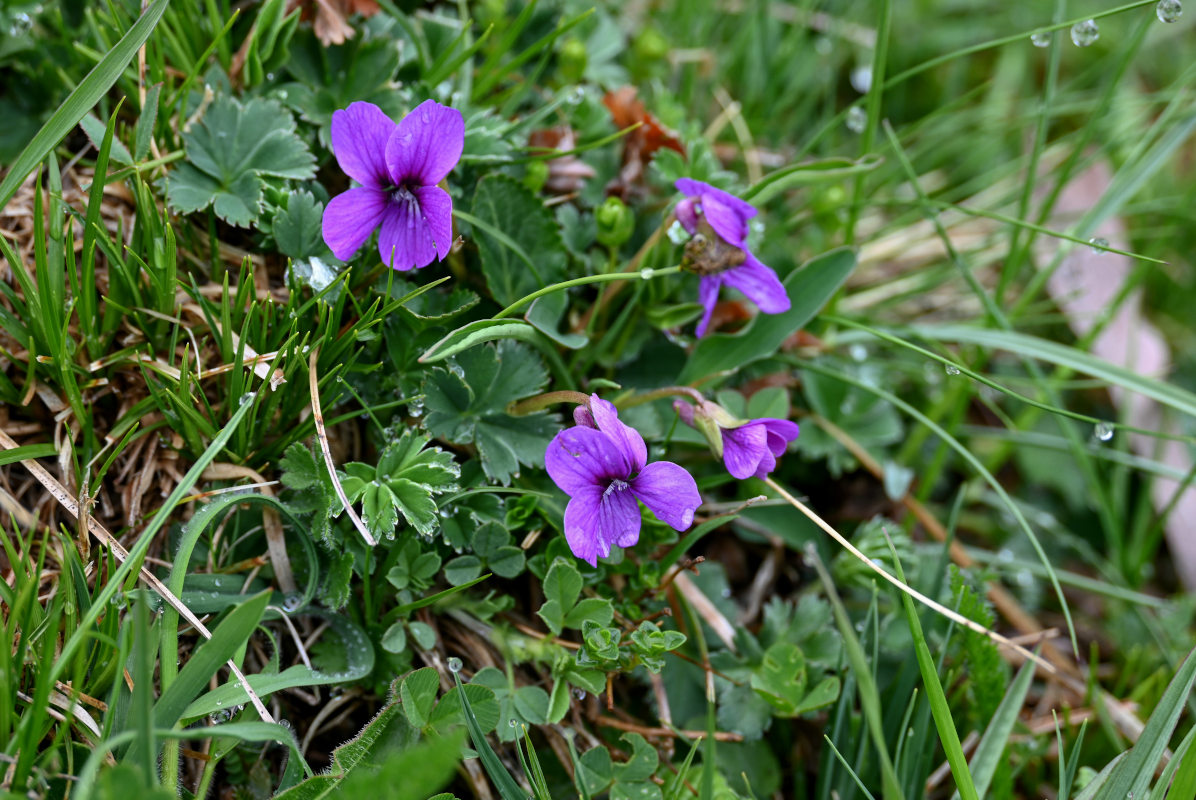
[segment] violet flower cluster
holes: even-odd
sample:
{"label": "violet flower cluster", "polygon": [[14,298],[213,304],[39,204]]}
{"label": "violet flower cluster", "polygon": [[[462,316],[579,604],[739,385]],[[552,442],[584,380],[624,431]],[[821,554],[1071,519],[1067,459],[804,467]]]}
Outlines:
{"label": "violet flower cluster", "polygon": [[676,189],[687,196],[675,208],[675,217],[691,236],[716,237],[719,241],[711,243],[712,248],[726,251],[724,255],[696,268],[700,275],[699,301],[706,308],[694,332],[700,337],[705,334],[718,299],[720,288],[725,285],[738,290],[766,313],[780,313],[788,310],[791,304],[787,293],[774,270],[761,262],[747,249],[746,242],[749,231],[748,222],[758,211],[745,201],[703,182],[683,177],[675,182]]}
{"label": "violet flower cluster", "polygon": [[620,420],[613,404],[592,394],[590,404],[593,428],[586,414],[574,415],[580,424],[557,433],[547,450],[544,462],[549,476],[570,497],[564,517],[566,539],[574,555],[595,567],[599,557],[609,557],[612,546],[629,547],[639,542],[641,516],[637,501],[641,502],[661,520],[678,531],[688,528],[701,501],[695,480],[683,467],[668,461],[647,462],[647,448],[641,435]]}
{"label": "violet flower cluster", "polygon": [[359,101],[333,113],[331,127],[333,153],[343,171],[360,185],[332,198],[324,212],[322,229],[325,242],[338,259],[348,260],[377,228],[379,232],[378,247],[383,263],[401,271],[425,266],[448,255],[452,240],[452,202],[449,194],[438,185],[458,163],[464,147],[464,120],[458,110],[427,100],[415,108],[396,125],[377,105]]}

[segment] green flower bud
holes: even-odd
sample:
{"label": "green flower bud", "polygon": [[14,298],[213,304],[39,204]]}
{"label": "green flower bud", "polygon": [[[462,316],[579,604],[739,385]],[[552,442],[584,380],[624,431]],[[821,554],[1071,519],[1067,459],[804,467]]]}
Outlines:
{"label": "green flower bud", "polygon": [[527,164],[523,180],[523,184],[534,193],[538,193],[544,186],[549,176],[549,168],[545,160],[535,160]]}
{"label": "green flower bud", "polygon": [[667,39],[655,27],[643,27],[632,43],[633,52],[638,59],[647,62],[652,62],[664,59],[668,54],[670,45]]}
{"label": "green flower bud", "polygon": [[576,37],[570,37],[563,41],[558,52],[558,67],[561,80],[566,83],[578,82],[582,77],[588,62],[588,55],[585,43]]}
{"label": "green flower bud", "polygon": [[609,247],[617,247],[627,241],[634,231],[635,221],[633,212],[618,197],[612,196],[607,198],[595,212],[598,242]]}

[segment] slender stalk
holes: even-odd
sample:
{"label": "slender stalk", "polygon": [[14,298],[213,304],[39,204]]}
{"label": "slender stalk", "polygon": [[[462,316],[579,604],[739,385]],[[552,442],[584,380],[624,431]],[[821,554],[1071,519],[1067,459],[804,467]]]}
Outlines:
{"label": "slender stalk", "polygon": [[638,279],[648,280],[660,276],[675,274],[681,271],[680,265],[656,270],[644,270],[637,274],[628,272],[593,275],[564,281],[544,287],[516,301],[494,315],[493,319],[501,319],[509,316],[519,309],[537,299],[557,291],[577,286],[598,283]]}

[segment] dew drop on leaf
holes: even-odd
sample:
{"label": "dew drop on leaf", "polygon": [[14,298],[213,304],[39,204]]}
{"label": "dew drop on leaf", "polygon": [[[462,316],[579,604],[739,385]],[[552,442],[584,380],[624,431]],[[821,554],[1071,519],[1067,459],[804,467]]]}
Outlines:
{"label": "dew drop on leaf", "polygon": [[447,661],[447,666],[450,672],[454,673],[459,673],[463,667],[463,664],[460,658],[454,656],[449,658]]}
{"label": "dew drop on leaf", "polygon": [[1160,0],[1156,6],[1156,15],[1161,22],[1168,23],[1173,23],[1179,20],[1183,12],[1181,0]]}
{"label": "dew drop on leaf", "polygon": [[1036,47],[1041,48],[1045,48],[1049,46],[1051,42],[1051,34],[1048,32],[1038,32],[1031,35],[1031,43]]}
{"label": "dew drop on leaf", "polygon": [[1074,44],[1079,47],[1087,47],[1095,43],[1099,37],[1099,28],[1094,19],[1089,19],[1076,24],[1071,28],[1070,35]]}
{"label": "dew drop on leaf", "polygon": [[847,112],[846,125],[849,130],[855,133],[861,133],[865,130],[867,123],[867,113],[861,106],[854,106]]}
{"label": "dew drop on leaf", "polygon": [[1098,422],[1094,427],[1093,434],[1094,438],[1101,442],[1108,442],[1113,438],[1114,432],[1113,428],[1108,422]]}

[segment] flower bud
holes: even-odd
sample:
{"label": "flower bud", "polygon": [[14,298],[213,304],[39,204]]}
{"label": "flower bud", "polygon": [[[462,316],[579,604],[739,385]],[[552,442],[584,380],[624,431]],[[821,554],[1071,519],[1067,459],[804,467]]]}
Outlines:
{"label": "flower bud", "polygon": [[574,407],[572,414],[575,424],[581,427],[585,427],[597,429],[597,424],[589,407],[585,405],[579,405]]}
{"label": "flower bud", "polygon": [[559,71],[562,82],[573,83],[580,81],[583,75],[588,62],[588,55],[585,43],[576,37],[571,37],[563,41],[558,52]]}
{"label": "flower bud", "polygon": [[623,244],[629,239],[634,231],[635,221],[633,212],[618,197],[612,196],[607,198],[595,212],[595,218],[597,229],[597,239],[599,243],[613,248]]}

